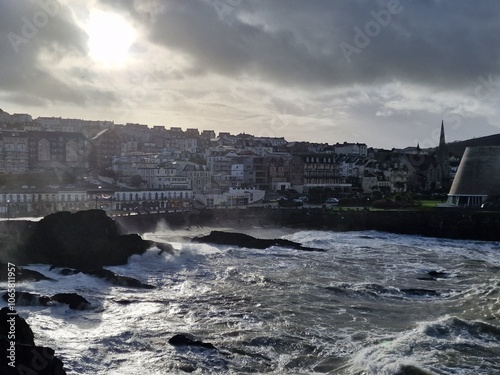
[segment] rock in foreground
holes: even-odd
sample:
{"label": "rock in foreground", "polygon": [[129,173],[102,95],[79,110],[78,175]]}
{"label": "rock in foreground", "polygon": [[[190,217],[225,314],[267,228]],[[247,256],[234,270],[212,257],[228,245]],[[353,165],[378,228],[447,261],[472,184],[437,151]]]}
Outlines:
{"label": "rock in foreground", "polygon": [[277,246],[306,251],[325,251],[324,249],[312,248],[304,246],[296,242],[284,239],[259,239],[246,234],[220,231],[212,231],[208,236],[196,237],[191,240],[195,242],[225,245],[229,245],[241,247],[261,249],[266,249],[273,246]]}
{"label": "rock in foreground", "polygon": [[[0,309],[0,351],[2,354],[0,357],[0,374],[5,375],[33,374],[42,375],[67,375],[64,370],[62,361],[54,356],[53,349],[46,347],[36,346],[33,339],[34,335],[26,321],[18,315],[15,311],[11,311],[7,308]],[[11,318],[15,323],[15,338],[9,336],[11,324]]]}

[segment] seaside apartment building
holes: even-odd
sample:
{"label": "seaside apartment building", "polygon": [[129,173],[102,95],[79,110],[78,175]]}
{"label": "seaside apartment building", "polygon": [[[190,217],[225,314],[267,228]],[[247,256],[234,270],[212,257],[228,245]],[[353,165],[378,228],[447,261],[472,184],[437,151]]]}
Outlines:
{"label": "seaside apartment building", "polygon": [[194,195],[192,189],[171,189],[165,190],[151,189],[117,190],[98,188],[84,190],[54,189],[40,189],[32,188],[22,189],[18,191],[0,192],[0,216],[7,218],[22,216],[41,216],[58,211],[75,211],[93,209],[103,209],[114,214],[124,214],[136,212],[158,212],[168,210],[178,210],[187,209],[191,206]]}

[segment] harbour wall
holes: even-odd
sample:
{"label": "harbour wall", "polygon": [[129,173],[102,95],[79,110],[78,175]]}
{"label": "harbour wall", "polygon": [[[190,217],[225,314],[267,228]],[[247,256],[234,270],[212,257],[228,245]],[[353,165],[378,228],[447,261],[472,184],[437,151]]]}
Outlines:
{"label": "harbour wall", "polygon": [[[136,233],[140,234],[162,230],[185,228],[199,226],[224,229],[229,228],[235,230],[253,227],[274,228],[282,226],[310,230],[352,231],[371,230],[454,239],[463,239],[493,241],[500,241],[500,212],[487,212],[479,210],[454,209],[408,210],[362,211],[346,210],[325,210],[318,208],[278,209],[249,208],[245,209],[224,209],[196,210],[155,214],[147,214],[113,217],[124,233]],[[31,232],[34,223],[23,220],[11,220],[9,221],[0,221],[0,250],[12,247],[16,243],[22,242]]]}
{"label": "harbour wall", "polygon": [[245,209],[228,209],[194,210],[187,212],[180,212],[116,217],[115,219],[126,231],[139,233],[152,232],[159,229],[199,226],[205,226],[238,229],[252,227],[276,227],[285,226],[299,229],[343,231],[374,230],[402,234],[410,234],[444,238],[481,240],[490,241],[500,241],[500,212],[490,212],[478,210],[470,210],[458,208],[439,208],[427,210],[383,210],[379,211],[347,210],[324,210],[320,208],[276,209],[260,208],[249,208]]}

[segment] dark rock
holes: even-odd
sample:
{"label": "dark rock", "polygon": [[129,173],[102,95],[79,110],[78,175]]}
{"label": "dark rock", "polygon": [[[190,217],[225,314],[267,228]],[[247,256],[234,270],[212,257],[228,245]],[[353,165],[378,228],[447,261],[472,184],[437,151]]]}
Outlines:
{"label": "dark rock", "polygon": [[421,277],[417,277],[417,280],[428,281],[436,281],[437,279],[433,277],[427,276],[423,276]]}
{"label": "dark rock", "polygon": [[[0,374],[5,375],[33,374],[42,375],[66,375],[61,360],[55,357],[53,349],[46,347],[35,346],[33,333],[27,322],[14,311],[9,310],[9,308],[4,308],[0,310],[0,351],[2,354],[0,357]],[[10,324],[9,319],[14,319],[15,323],[15,337],[9,336],[10,328]],[[10,357],[10,352],[13,348],[15,353],[15,357]]]}
{"label": "dark rock", "polygon": [[445,272],[432,270],[433,271],[429,271],[426,276],[416,278],[419,280],[430,281],[435,281],[440,278],[447,278],[448,276],[449,275]]}
{"label": "dark rock", "polygon": [[195,242],[217,244],[260,249],[266,249],[273,246],[279,246],[294,249],[308,251],[325,251],[324,249],[312,248],[303,246],[299,243],[284,239],[259,239],[246,234],[220,231],[212,231],[209,235],[200,237],[193,238],[194,243]]}
{"label": "dark rock", "polygon": [[422,289],[412,288],[409,288],[405,289],[401,289],[401,293],[402,292],[409,295],[420,296],[438,296],[441,294],[440,293],[434,290]]}
{"label": "dark rock", "polygon": [[15,305],[22,306],[47,306],[51,300],[50,297],[32,293],[21,291],[17,291],[14,293],[5,293],[2,297],[6,302],[13,296],[15,300]]}
{"label": "dark rock", "polygon": [[44,280],[51,281],[56,281],[36,271],[30,270],[23,267],[15,266],[8,267],[8,265],[0,262],[0,281],[8,281],[8,274],[11,269],[15,268],[15,282],[28,281],[40,281]]}
{"label": "dark rock", "polygon": [[434,271],[428,271],[428,275],[435,278],[447,278],[448,276],[449,275],[445,272],[432,270]]}
{"label": "dark rock", "polygon": [[193,335],[187,334],[176,334],[167,342],[173,346],[177,346],[175,347],[184,346],[188,346],[201,347],[209,349],[216,349],[214,345],[210,343],[205,343],[199,340],[195,337]]}
{"label": "dark rock", "polygon": [[51,300],[61,303],[69,305],[70,308],[76,310],[83,310],[89,307],[90,303],[83,297],[75,293],[59,293],[51,297]]}
{"label": "dark rock", "polygon": [[114,300],[112,301],[120,305],[129,305],[133,303],[134,302],[136,301],[126,300]]}
{"label": "dark rock", "polygon": [[73,275],[81,273],[81,271],[80,270],[76,270],[68,268],[63,268],[59,273],[64,276]]}
{"label": "dark rock", "polygon": [[194,364],[186,362],[182,362],[184,363],[181,363],[177,366],[179,370],[180,370],[187,373],[191,373],[196,371],[197,369],[197,368]]}
{"label": "dark rock", "polygon": [[416,367],[412,365],[403,365],[396,375],[433,375],[433,373],[427,371]]}
{"label": "dark rock", "polygon": [[151,246],[155,246],[156,247],[160,250],[158,253],[158,255],[162,254],[164,252],[171,254],[174,254],[175,251],[172,245],[166,243],[152,242],[151,241]]}
{"label": "dark rock", "polygon": [[[15,362],[12,362],[7,355],[0,356],[0,374],[5,375],[34,374],[39,375],[66,375],[63,365],[63,362],[58,358],[54,356],[55,354],[54,350],[48,347],[22,345],[20,344],[15,344]],[[9,353],[10,347],[11,347],[10,342],[4,339],[0,339],[0,353]],[[14,365],[15,363],[15,368],[10,365]]]}
{"label": "dark rock", "polygon": [[83,271],[83,273],[100,278],[109,282],[113,284],[113,285],[129,287],[138,288],[153,289],[154,286],[140,282],[139,280],[129,277],[119,275],[109,270],[104,269],[100,268],[101,269],[97,269],[88,271]]}
{"label": "dark rock", "polygon": [[[14,318],[15,326],[15,337],[14,341],[19,344],[29,345],[34,346],[34,335],[30,327],[27,322],[23,318],[19,316],[15,310],[11,310],[7,307],[5,307],[0,310],[0,337],[4,337],[8,338],[8,333],[9,335],[11,325],[10,320]],[[0,357],[4,357],[2,354]]]}
{"label": "dark rock", "polygon": [[26,243],[16,253],[15,261],[21,264],[36,263],[52,264],[57,267],[67,267],[85,269],[93,269],[108,265],[119,265],[126,264],[130,256],[136,254],[143,254],[151,245],[151,241],[146,241],[136,234],[123,235],[120,228],[103,210],[90,210],[73,213],[67,212],[59,212],[51,214],[34,224]]}

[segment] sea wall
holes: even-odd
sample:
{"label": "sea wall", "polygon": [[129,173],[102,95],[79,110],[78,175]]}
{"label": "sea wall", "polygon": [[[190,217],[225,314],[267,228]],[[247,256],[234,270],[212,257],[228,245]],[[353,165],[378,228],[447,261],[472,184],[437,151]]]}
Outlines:
{"label": "sea wall", "polygon": [[[445,238],[500,241],[500,212],[487,212],[480,210],[470,210],[455,208],[439,208],[428,210],[383,210],[379,211],[347,210],[324,210],[320,208],[275,209],[263,208],[249,208],[245,209],[226,209],[194,210],[187,212],[174,212],[158,214],[148,214],[113,217],[123,233],[135,233],[142,234],[158,230],[173,229],[200,226],[208,226],[216,228],[228,228],[271,227],[285,226],[300,229],[308,229],[340,231],[367,230],[375,230],[403,234],[411,234]],[[0,251],[5,254],[9,250],[14,250],[30,236],[36,224],[28,221],[14,221],[0,221]]]}
{"label": "sea wall", "polygon": [[162,228],[174,228],[196,226],[229,227],[236,229],[254,226],[288,226],[307,229],[342,231],[365,230],[374,230],[405,234],[411,234],[446,238],[500,241],[500,212],[487,212],[479,210],[468,210],[456,208],[439,208],[428,210],[383,210],[379,211],[347,210],[325,210],[318,208],[278,209],[255,208],[229,209],[197,210],[186,213],[176,213],[128,216],[114,218],[127,230],[139,233],[150,232],[156,230],[159,224]]}

